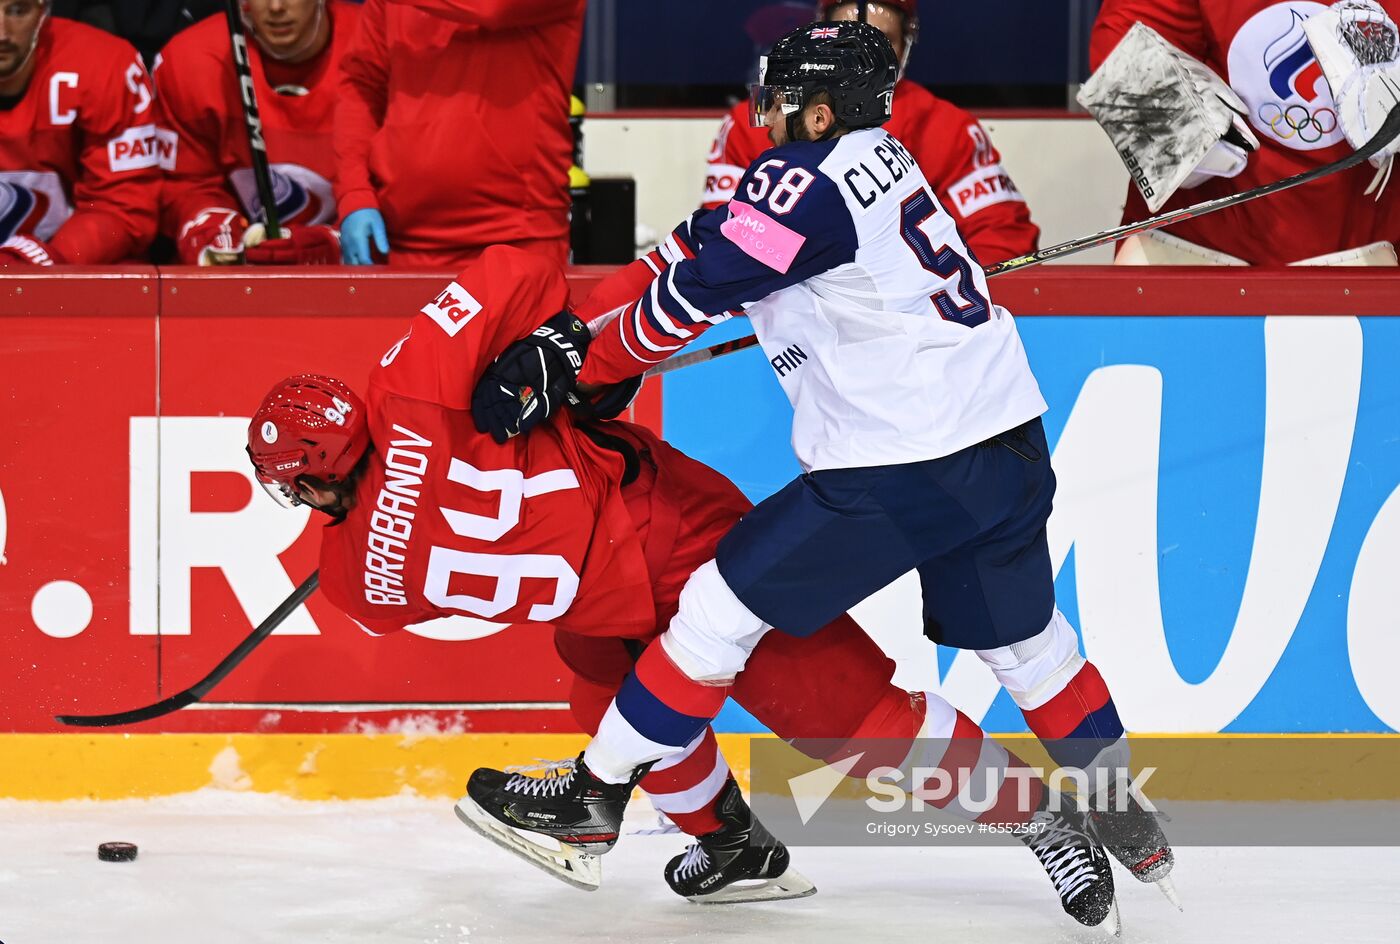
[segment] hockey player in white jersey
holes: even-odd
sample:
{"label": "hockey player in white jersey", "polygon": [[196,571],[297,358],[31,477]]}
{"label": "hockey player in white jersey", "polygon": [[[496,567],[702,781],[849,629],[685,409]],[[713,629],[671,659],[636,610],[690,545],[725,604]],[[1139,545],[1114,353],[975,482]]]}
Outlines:
{"label": "hockey player in white jersey", "polygon": [[[731,681],[772,626],[802,637],[911,569],[922,578],[926,634],[940,644],[974,650],[993,670],[1059,765],[1094,770],[1127,760],[1122,727],[1103,680],[1079,652],[1077,635],[1057,608],[1045,531],[1055,484],[1040,416],[1046,408],[1009,312],[992,302],[984,275],[903,145],[883,130],[898,67],[887,39],[871,26],[849,23],[814,23],[782,39],[766,59],[752,97],[755,119],[767,123],[775,147],[755,159],[728,205],[691,217],[648,261],[656,275],[641,297],[598,326],[578,378],[580,393],[636,376],[729,316],[746,313],[794,410],[793,445],[805,473],[743,517],[686,585],[678,615],[623,686],[567,782],[535,784],[483,768],[468,783],[469,797],[498,820],[568,841],[615,832],[633,783],[648,764],[673,753],[709,720],[693,717],[699,693]],[[1037,812],[1047,830],[1028,843],[1052,874],[1065,911],[1085,925],[1118,926],[1111,874],[1100,841],[1141,881],[1165,881],[1173,855],[1154,818],[1133,801],[1124,815]],[[1115,780],[1090,784],[1107,795],[1123,789]],[[1049,867],[1073,857],[1074,868]]]}

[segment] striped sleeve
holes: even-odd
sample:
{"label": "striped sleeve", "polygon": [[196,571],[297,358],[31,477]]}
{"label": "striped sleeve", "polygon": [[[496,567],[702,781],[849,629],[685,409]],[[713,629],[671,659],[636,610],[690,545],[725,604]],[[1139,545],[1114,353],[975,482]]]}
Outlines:
{"label": "striped sleeve", "polygon": [[758,258],[730,228],[720,228],[739,212],[761,210],[733,202],[709,211],[700,210],[677,228],[644,259],[656,275],[640,297],[619,309],[617,315],[601,327],[591,346],[579,379],[584,384],[608,384],[631,378],[663,361],[713,326],[743,313],[747,307],[769,295],[853,259],[856,245],[855,229],[843,199],[827,178],[821,177],[781,218],[781,225],[800,245],[789,264],[780,269]]}

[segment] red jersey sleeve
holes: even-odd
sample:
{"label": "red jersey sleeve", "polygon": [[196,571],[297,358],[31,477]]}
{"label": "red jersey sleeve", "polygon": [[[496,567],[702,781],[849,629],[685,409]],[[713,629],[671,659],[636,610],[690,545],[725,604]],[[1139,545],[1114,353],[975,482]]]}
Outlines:
{"label": "red jersey sleeve", "polygon": [[1199,0],[1104,0],[1092,29],[1090,40],[1090,69],[1095,71],[1134,24],[1140,21],[1162,35],[1168,42],[1197,59],[1206,59],[1208,42]]}
{"label": "red jersey sleeve", "polygon": [[153,98],[149,76],[135,48],[102,34],[101,45],[94,45],[76,77],[80,100],[76,117],[80,130],[79,175],[73,183],[74,214],[60,227],[49,243],[61,262],[77,264],[105,264],[128,259],[144,251],[155,235],[160,176]]}
{"label": "red jersey sleeve", "polygon": [[1001,164],[1001,156],[978,121],[962,109],[950,108],[942,120],[927,124],[923,140],[911,148],[922,169],[932,166],[938,167],[937,177],[929,177],[941,203],[953,217],[965,242],[981,264],[988,265],[1033,252],[1038,248],[1039,228],[1032,222],[1027,202]]}
{"label": "red jersey sleeve", "polygon": [[201,48],[190,49],[189,32],[177,36],[163,51],[153,74],[157,96],[157,125],[169,155],[164,159],[165,175],[162,185],[160,228],[163,234],[176,239],[184,224],[208,208],[224,208],[241,212],[239,200],[227,185],[217,149],[224,133],[220,91],[228,63],[203,54]]}
{"label": "red jersey sleeve", "polygon": [[478,26],[485,29],[524,28],[569,18],[576,16],[583,0],[388,0],[417,8],[428,13],[463,24]]}
{"label": "red jersey sleeve", "polygon": [[473,390],[483,371],[510,343],[524,337],[553,315],[567,307],[568,287],[561,268],[545,257],[506,246],[492,246],[422,308],[412,322],[409,333],[385,355],[371,380],[394,394],[460,410],[469,410]]}
{"label": "red jersey sleeve", "polygon": [[733,197],[739,180],[758,155],[772,146],[765,128],[752,128],[749,119],[749,103],[745,100],[735,104],[723,118],[707,158],[706,180],[702,201],[703,209],[712,209],[726,202]]}
{"label": "red jersey sleeve", "polygon": [[366,0],[360,15],[360,24],[353,43],[340,61],[340,92],[336,106],[333,141],[336,164],[335,193],[341,218],[356,210],[369,208],[378,209],[378,200],[372,183],[369,162],[371,144],[384,119],[388,84],[388,53],[385,36],[385,0]]}

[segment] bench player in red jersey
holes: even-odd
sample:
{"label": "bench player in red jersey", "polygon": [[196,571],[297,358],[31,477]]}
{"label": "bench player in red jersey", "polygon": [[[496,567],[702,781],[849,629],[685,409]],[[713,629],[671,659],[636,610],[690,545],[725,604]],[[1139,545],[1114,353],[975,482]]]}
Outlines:
{"label": "bench player in red jersey", "polygon": [[[472,394],[483,379],[541,407],[574,383],[570,362],[586,348],[588,331],[568,307],[568,286],[558,265],[514,247],[492,247],[428,302],[373,370],[363,401],[338,380],[308,374],[276,385],[249,423],[249,450],[259,478],[282,501],[298,501],[328,513],[321,549],[321,588],[332,602],[375,635],[443,616],[462,615],[505,623],[552,623],[559,653],[575,674],[569,702],[581,727],[592,733],[637,656],[677,612],[681,587],[751,504],[724,477],[633,424],[559,414],[527,435],[496,439],[479,431],[474,414],[492,407]],[[863,777],[870,765],[905,761],[916,737],[942,739],[948,750],[918,757],[919,766],[956,766],[955,780],[995,784],[991,809],[965,810],[950,796],[946,810],[983,822],[1024,823],[1043,791],[1038,780],[1028,782],[1030,808],[1017,802],[1019,762],[937,694],[906,692],[891,685],[894,663],[845,615],[801,643],[776,632],[764,637],[731,695],[782,738],[823,739],[820,755],[834,761],[852,737],[869,753],[850,773]],[[813,886],[789,867],[788,851],[751,816],[710,731],[708,727],[679,752],[653,767],[639,783],[658,807],[697,841],[665,867],[666,880],[678,893],[699,901],[740,901],[810,895]],[[641,261],[603,284],[579,310],[584,317],[603,313],[650,271]],[[569,854],[531,860],[575,885],[597,885],[594,856]],[[548,365],[552,379],[527,392],[513,387],[515,355]],[[622,409],[634,388],[622,387],[590,406],[596,416]],[[573,775],[567,762],[553,773],[561,785]],[[887,739],[888,751],[871,749],[869,739]],[[465,820],[474,806],[464,798],[457,807]]]}
{"label": "bench player in red jersey", "polygon": [[[1001,164],[1001,157],[981,124],[969,113],[902,75],[903,68],[918,37],[918,0],[871,0],[866,6],[866,19],[889,37],[901,62],[901,76],[894,89],[893,116],[885,127],[907,147],[978,260],[985,266],[1037,250],[1040,229],[1032,222],[1027,202]],[[747,98],[726,113],[708,156],[707,177],[701,205],[710,210],[733,198],[735,186],[756,157],[773,146],[766,128],[750,125]],[[850,0],[819,0],[816,13],[818,19],[853,20],[860,16],[859,4]]]}
{"label": "bench player in red jersey", "polygon": [[251,167],[251,154],[225,17],[210,17],[182,32],[166,45],[154,70],[165,174],[160,229],[176,242],[180,261],[186,264],[337,264],[340,256],[333,189],[335,170],[331,141],[339,59],[353,40],[358,22],[359,5],[327,0],[240,0],[243,17],[253,41],[248,44],[248,58],[267,149],[279,223],[286,232],[277,240],[265,241],[260,202]]}
{"label": "bench player in red jersey", "polygon": [[337,195],[342,221],[342,258],[347,263],[459,269],[491,245],[511,244],[565,263],[569,250],[569,175],[573,144],[567,111],[583,29],[585,0],[365,0],[359,39],[343,59],[336,122]]}
{"label": "bench player in red jersey", "polygon": [[145,67],[131,44],[87,25],[50,17],[48,0],[8,0],[0,10],[0,267],[63,264],[103,265],[132,259],[143,253],[156,232],[155,208],[160,184],[152,91]]}

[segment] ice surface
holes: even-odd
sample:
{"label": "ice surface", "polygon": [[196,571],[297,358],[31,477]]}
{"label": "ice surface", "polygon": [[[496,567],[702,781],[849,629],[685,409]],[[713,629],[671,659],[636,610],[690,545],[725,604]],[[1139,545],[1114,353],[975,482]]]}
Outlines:
{"label": "ice surface", "polygon": [[[891,941],[1009,944],[1108,941],[1066,919],[1032,856],[1022,848],[797,848],[793,861],[821,890],[814,898],[780,903],[700,907],[675,897],[661,881],[661,866],[686,843],[680,835],[627,835],[604,862],[604,887],[597,893],[575,891],[477,838],[456,821],[449,802],[408,796],[376,801],[314,803],[222,790],[144,801],[45,804],[0,801],[0,941],[10,944],[534,944],[542,942],[726,942],[742,939],[779,944],[868,944]],[[1394,918],[1400,856],[1397,849],[1180,849],[1176,880],[1188,911],[1178,914],[1157,891],[1117,873],[1125,942],[1400,942]],[[102,841],[135,841],[141,856],[135,863],[101,863],[95,853]],[[650,825],[640,809],[635,827]]]}

